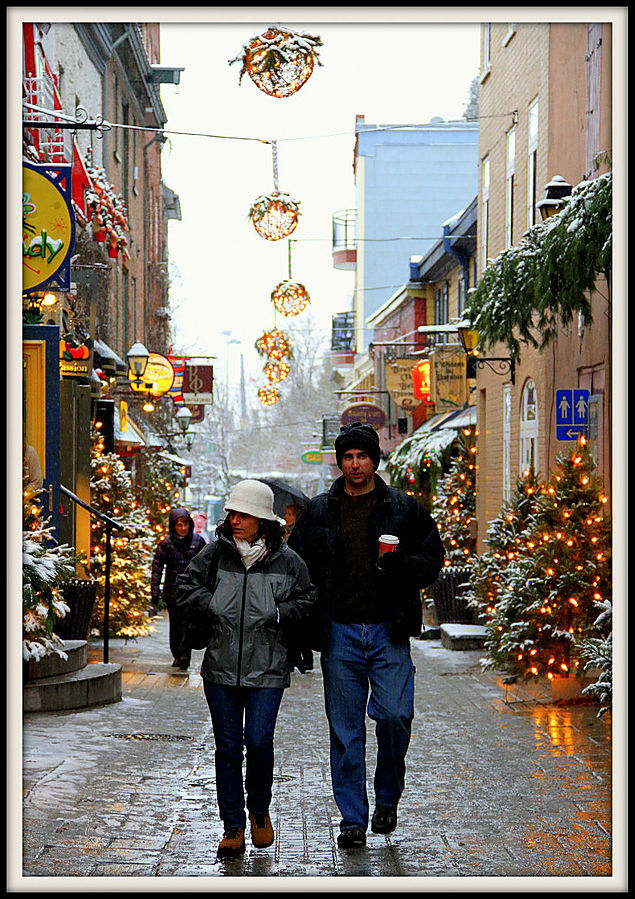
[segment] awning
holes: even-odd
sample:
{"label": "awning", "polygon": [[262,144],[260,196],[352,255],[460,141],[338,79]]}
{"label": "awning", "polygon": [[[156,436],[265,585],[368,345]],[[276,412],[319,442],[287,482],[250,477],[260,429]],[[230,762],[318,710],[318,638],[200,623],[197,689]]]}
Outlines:
{"label": "awning", "polygon": [[449,413],[449,417],[446,418],[437,426],[441,429],[451,428],[456,430],[471,426],[476,424],[476,406],[468,406],[454,412]]}
{"label": "awning", "polygon": [[115,443],[131,448],[137,449],[148,445],[143,433],[130,417],[127,418],[127,427],[125,431],[120,430],[119,408],[117,402],[114,405],[114,439]]}
{"label": "awning", "polygon": [[166,452],[161,452],[157,454],[160,458],[164,458],[182,467],[187,467],[185,468],[191,469],[192,465],[192,460],[185,459],[177,455]]}
{"label": "awning", "polygon": [[109,372],[126,375],[128,371],[128,364],[119,356],[106,344],[99,340],[95,339],[93,348],[94,360],[94,368],[100,368],[105,372]]}
{"label": "awning", "polygon": [[462,429],[476,421],[476,407],[465,407],[460,409],[438,414],[430,418],[393,450],[388,461],[388,469],[394,478],[407,479],[412,471],[421,467],[424,459],[428,459],[435,468],[439,469],[447,458],[452,444]]}

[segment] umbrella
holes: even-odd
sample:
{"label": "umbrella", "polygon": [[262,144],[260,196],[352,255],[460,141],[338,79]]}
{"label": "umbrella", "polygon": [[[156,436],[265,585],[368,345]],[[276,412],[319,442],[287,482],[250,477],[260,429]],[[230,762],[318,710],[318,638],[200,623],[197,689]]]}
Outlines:
{"label": "umbrella", "polygon": [[281,480],[264,478],[259,478],[260,481],[266,484],[272,489],[274,496],[274,511],[276,515],[283,517],[286,507],[290,505],[295,505],[304,510],[310,499],[299,489]]}

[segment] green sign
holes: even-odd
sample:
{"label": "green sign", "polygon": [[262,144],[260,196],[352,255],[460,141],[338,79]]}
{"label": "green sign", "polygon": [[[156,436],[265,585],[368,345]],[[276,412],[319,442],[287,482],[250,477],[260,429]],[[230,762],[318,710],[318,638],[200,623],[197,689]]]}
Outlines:
{"label": "green sign", "polygon": [[322,453],[319,451],[307,451],[302,456],[302,461],[308,464],[321,464],[323,460]]}

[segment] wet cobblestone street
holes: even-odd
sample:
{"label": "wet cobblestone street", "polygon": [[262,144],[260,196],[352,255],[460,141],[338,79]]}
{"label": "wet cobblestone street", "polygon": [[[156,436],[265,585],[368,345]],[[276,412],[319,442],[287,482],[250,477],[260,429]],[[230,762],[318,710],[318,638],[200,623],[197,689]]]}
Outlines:
{"label": "wet cobblestone street", "polygon": [[[331,889],[482,889],[487,877],[489,889],[509,890],[506,878],[514,878],[514,887],[616,891],[615,877],[620,875],[612,855],[611,716],[598,717],[595,705],[555,705],[549,698],[502,686],[496,675],[480,672],[478,651],[450,651],[434,640],[413,641],[413,659],[417,668],[416,711],[405,788],[397,831],[386,837],[369,833],[366,848],[347,852],[336,848],[339,814],[332,797],[328,763],[328,738],[319,665],[307,675],[296,674],[283,700],[276,735],[276,762],[272,816],[277,839],[271,848],[259,851],[248,845],[243,859],[221,862],[214,853],[222,830],[216,805],[211,727],[198,670],[201,653],[195,653],[190,673],[175,672],[167,646],[167,621],[163,618],[158,633],[135,644],[111,643],[111,660],[123,665],[123,700],[116,704],[73,712],[31,713],[24,716],[23,781],[22,887],[40,891],[45,878],[105,878],[104,884],[119,883],[119,878],[155,878],[149,889],[177,890],[183,877],[187,889],[219,889],[209,878],[248,878],[246,890],[257,886],[253,878],[281,877],[275,888],[298,890],[313,883],[305,878],[350,877]],[[369,795],[372,804],[374,734],[368,722]],[[101,644],[92,644],[88,658],[101,661]]]}

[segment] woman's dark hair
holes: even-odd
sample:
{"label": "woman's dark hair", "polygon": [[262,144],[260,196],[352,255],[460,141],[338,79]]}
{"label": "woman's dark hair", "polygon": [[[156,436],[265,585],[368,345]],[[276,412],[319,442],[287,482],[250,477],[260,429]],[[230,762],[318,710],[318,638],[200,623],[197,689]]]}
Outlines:
{"label": "woman's dark hair", "polygon": [[[263,537],[268,552],[279,548],[284,539],[284,527],[277,521],[259,519],[259,523],[258,538]],[[217,535],[222,535],[233,541],[233,533],[228,514],[226,518],[220,521],[216,529]]]}

